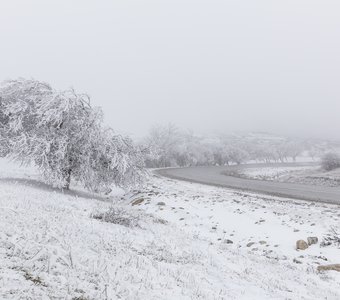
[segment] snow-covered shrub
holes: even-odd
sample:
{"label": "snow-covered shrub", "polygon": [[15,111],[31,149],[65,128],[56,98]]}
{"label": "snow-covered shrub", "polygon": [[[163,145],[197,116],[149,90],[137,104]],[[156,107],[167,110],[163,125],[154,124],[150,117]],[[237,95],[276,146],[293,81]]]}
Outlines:
{"label": "snow-covered shrub", "polygon": [[321,243],[321,246],[326,247],[324,246],[334,245],[338,245],[336,246],[340,247],[340,231],[334,227],[332,227],[329,231],[329,232],[326,237],[325,237]]}
{"label": "snow-covered shrub", "polygon": [[54,90],[51,86],[46,83],[33,80],[18,79],[4,82],[0,90],[1,106],[2,112],[0,116],[2,122],[0,133],[0,140],[5,142],[1,143],[0,152],[23,163],[34,163],[41,171],[45,180],[55,186],[68,189],[70,185],[71,177],[82,184],[88,189],[96,191],[104,191],[113,184],[123,187],[140,181],[143,176],[143,156],[139,148],[135,147],[130,139],[114,134],[112,130],[103,128],[103,118],[101,109],[91,107],[89,97],[85,94],[78,94],[72,89],[61,91]]}
{"label": "snow-covered shrub", "polygon": [[334,153],[327,153],[322,157],[321,164],[323,169],[327,171],[329,171],[340,167],[340,157],[338,154]]}
{"label": "snow-covered shrub", "polygon": [[136,215],[134,215],[130,212],[129,212],[124,209],[111,206],[108,211],[99,213],[92,214],[92,218],[99,220],[104,222],[111,223],[128,227],[138,227],[140,218]]}

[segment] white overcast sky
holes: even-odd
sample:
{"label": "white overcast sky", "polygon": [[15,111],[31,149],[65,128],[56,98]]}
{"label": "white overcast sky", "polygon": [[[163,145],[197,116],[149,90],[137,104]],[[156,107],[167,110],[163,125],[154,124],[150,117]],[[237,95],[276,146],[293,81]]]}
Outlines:
{"label": "white overcast sky", "polygon": [[73,87],[78,91],[90,94],[93,105],[102,106],[106,122],[118,131],[139,136],[145,134],[153,124],[171,122],[185,128],[190,128],[198,132],[219,131],[261,131],[335,138],[340,137],[340,1],[288,0],[277,1],[249,0],[220,1],[214,0],[106,0],[1,0],[0,5],[0,80],[21,77],[33,78],[49,82],[57,89]]}

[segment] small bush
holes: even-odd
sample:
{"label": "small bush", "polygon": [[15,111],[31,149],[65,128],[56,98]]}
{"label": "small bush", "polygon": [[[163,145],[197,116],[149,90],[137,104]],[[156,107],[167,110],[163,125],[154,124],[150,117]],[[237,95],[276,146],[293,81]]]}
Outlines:
{"label": "small bush", "polygon": [[325,247],[326,246],[335,245],[339,247],[340,247],[340,232],[334,227],[332,227],[327,235],[323,240],[321,243],[321,246]]}
{"label": "small bush", "polygon": [[39,285],[46,286],[43,282],[41,278],[39,276],[35,277],[27,271],[24,271],[24,276],[26,280],[33,282],[34,285]]}
{"label": "small bush", "polygon": [[92,215],[92,218],[103,221],[104,222],[111,223],[124,226],[127,227],[139,227],[139,222],[140,218],[137,216],[135,216],[123,209],[122,208],[110,207],[110,209],[106,212],[99,213],[95,214]]}
{"label": "small bush", "polygon": [[323,169],[327,171],[333,170],[337,168],[340,168],[340,157],[338,154],[334,153],[326,153],[322,158],[321,164]]}

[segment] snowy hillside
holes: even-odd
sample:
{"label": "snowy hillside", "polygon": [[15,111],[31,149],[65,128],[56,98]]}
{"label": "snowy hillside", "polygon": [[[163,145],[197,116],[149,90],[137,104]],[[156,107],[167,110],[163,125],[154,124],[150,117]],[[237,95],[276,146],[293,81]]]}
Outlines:
{"label": "snowy hillside", "polygon": [[[340,273],[332,271],[325,273],[317,272],[317,265],[339,263],[340,250],[336,244],[321,248],[320,243],[332,227],[339,226],[340,216],[338,206],[303,202],[241,193],[223,189],[153,177],[142,191],[135,191],[126,195],[118,194],[110,199],[88,194],[81,191],[64,194],[39,182],[34,170],[23,169],[0,160],[0,299],[175,299],[340,299]],[[310,236],[317,236],[320,242],[303,251],[294,250],[297,239],[306,239]],[[115,224],[108,222],[110,216]],[[106,214],[111,209],[112,215]]]}

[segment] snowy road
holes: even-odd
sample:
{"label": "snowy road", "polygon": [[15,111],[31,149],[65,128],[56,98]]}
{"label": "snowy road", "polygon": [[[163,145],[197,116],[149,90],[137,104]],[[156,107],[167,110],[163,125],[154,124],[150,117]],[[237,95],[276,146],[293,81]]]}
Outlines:
{"label": "snowy road", "polygon": [[[204,167],[172,168],[158,170],[155,172],[160,175],[175,179],[183,180],[191,182],[201,183],[210,185],[260,193],[272,195],[312,201],[323,202],[327,203],[340,204],[340,187],[328,187],[308,185],[289,183],[278,182],[247,179],[224,175],[223,173],[231,169],[237,169],[238,167],[234,166],[232,167],[228,166],[222,167],[206,166]],[[268,166],[263,164],[252,164],[254,165],[243,166],[240,168],[250,168]]]}

